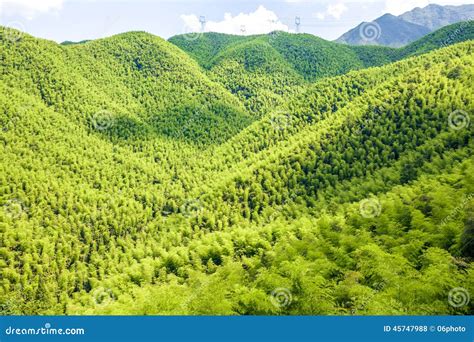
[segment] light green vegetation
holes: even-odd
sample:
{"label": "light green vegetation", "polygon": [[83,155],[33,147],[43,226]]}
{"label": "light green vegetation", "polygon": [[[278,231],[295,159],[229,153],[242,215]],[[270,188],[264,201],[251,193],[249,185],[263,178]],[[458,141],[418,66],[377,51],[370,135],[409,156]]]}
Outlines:
{"label": "light green vegetation", "polygon": [[398,50],[373,47],[350,47],[324,41],[312,36],[282,34],[249,38],[210,34],[180,48],[150,34],[135,32],[78,44],[61,45],[24,35],[18,41],[10,40],[11,32],[0,28],[0,309],[3,314],[288,314],[292,315],[409,314],[472,314],[472,304],[455,307],[448,293],[460,287],[474,295],[473,242],[474,170],[472,124],[466,124],[474,111],[472,84],[474,77],[474,41],[450,40],[443,49],[436,48],[456,27],[432,34],[406,48],[403,60]]}

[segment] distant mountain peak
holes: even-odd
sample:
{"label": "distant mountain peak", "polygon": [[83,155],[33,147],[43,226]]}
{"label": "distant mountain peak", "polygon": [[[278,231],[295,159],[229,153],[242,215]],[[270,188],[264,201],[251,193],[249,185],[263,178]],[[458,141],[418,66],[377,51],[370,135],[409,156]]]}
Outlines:
{"label": "distant mountain peak", "polygon": [[[448,6],[443,6],[436,4],[430,4],[424,8],[417,7],[399,16],[387,13],[369,23],[364,22],[347,32],[337,39],[337,42],[353,45],[380,45],[394,47],[400,47],[415,41],[428,34],[442,27],[462,21],[470,20],[474,19],[474,5]],[[377,34],[368,37],[364,34],[364,30]]]}
{"label": "distant mountain peak", "polygon": [[385,13],[385,14],[378,18],[378,20],[380,19],[384,19],[397,18],[396,16],[389,13]]}
{"label": "distant mountain peak", "polygon": [[439,28],[458,22],[474,19],[474,5],[448,6],[443,6],[435,4],[431,4],[423,8],[418,7],[399,16],[403,20],[426,27],[433,31]]}
{"label": "distant mountain peak", "polygon": [[372,22],[365,22],[340,37],[337,41],[351,45],[381,45],[393,47],[400,47],[420,38],[432,31],[422,26],[405,21],[391,14],[387,13]]}

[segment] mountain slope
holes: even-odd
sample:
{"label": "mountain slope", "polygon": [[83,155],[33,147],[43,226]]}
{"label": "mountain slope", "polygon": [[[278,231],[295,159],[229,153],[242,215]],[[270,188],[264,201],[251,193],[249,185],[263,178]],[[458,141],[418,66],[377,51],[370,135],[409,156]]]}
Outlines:
{"label": "mountain slope", "polygon": [[198,39],[191,39],[186,35],[177,35],[170,38],[169,42],[181,48],[198,61],[199,64],[207,68],[211,66],[215,57],[216,56],[231,45],[239,42],[247,40],[245,36],[241,36],[217,33],[209,32],[198,36]]}
{"label": "mountain slope", "polygon": [[388,14],[386,14],[369,23],[366,22],[362,23],[353,29],[344,34],[336,40],[338,42],[353,45],[380,45],[392,47],[401,47],[409,43],[418,39],[431,32],[431,30],[423,26],[408,22],[398,17]]}
{"label": "mountain slope", "polygon": [[[321,98],[325,92],[316,85],[289,104],[288,120],[283,128],[285,134],[284,145],[277,145],[264,155],[259,155],[257,160],[246,157],[247,172],[240,164],[237,168],[235,191],[241,194],[254,191],[263,196],[266,191],[256,189],[264,183],[262,176],[278,178],[273,181],[266,180],[265,184],[278,184],[273,193],[285,197],[286,191],[304,194],[311,193],[308,197],[315,199],[318,179],[326,186],[334,185],[345,177],[366,176],[367,166],[344,165],[348,160],[335,160],[350,158],[355,164],[364,163],[370,154],[382,164],[394,162],[401,156],[403,149],[411,150],[449,129],[447,115],[460,107],[468,113],[472,112],[472,96],[468,93],[472,62],[472,42],[455,49],[447,49],[423,58],[413,59],[366,72],[360,72],[355,81],[352,74],[329,82],[327,86],[338,86],[342,93],[328,103]],[[243,132],[251,136],[265,137],[266,147],[270,144],[272,131],[268,128],[266,132]],[[322,175],[309,174],[311,169],[318,173],[324,170],[333,174],[334,179],[328,183],[328,178]],[[253,197],[251,202],[259,204],[260,211],[263,203],[272,199]],[[254,206],[249,202],[248,207],[229,209],[228,216],[233,212],[242,212]],[[236,204],[245,206],[241,196],[235,196]],[[449,84],[456,85],[449,96],[446,92]],[[226,184],[224,198],[233,186]],[[410,113],[427,116],[426,118],[411,117]],[[459,136],[461,140],[467,138],[468,131],[464,131],[463,137]],[[267,127],[271,127],[271,115],[267,119]],[[424,67],[429,60],[436,66]],[[444,89],[442,93],[436,94],[434,89]],[[249,176],[252,180],[242,179],[242,174]],[[421,87],[418,91],[410,83],[416,84]],[[343,97],[342,104],[337,103],[338,97]],[[401,134],[406,127],[411,133]],[[283,174],[276,171],[280,168],[286,170]],[[457,61],[451,65],[450,56]],[[358,93],[354,88],[365,89]],[[355,150],[346,156],[347,150]],[[462,50],[461,57],[455,57]],[[386,136],[377,142],[379,136]],[[290,185],[297,187],[289,190]],[[244,138],[241,134],[235,138]],[[436,88],[428,85],[437,84]],[[251,145],[248,140],[244,145]],[[303,151],[307,154],[298,156]],[[392,147],[387,146],[389,140]],[[363,150],[358,150],[358,144]],[[400,134],[399,139],[394,136]],[[361,140],[356,142],[350,139]]]}
{"label": "mountain slope", "polygon": [[390,14],[386,14],[369,23],[364,22],[344,34],[335,41],[351,45],[378,45],[394,47],[401,47],[417,40],[427,34],[444,26],[464,21],[468,21],[474,19],[474,5],[450,6],[443,6],[432,4],[422,8],[416,8],[397,17]]}
{"label": "mountain slope", "polygon": [[[23,90],[41,98],[47,105],[75,116],[76,120],[90,125],[97,113],[99,122],[104,115],[111,123],[101,133],[115,139],[132,139],[145,136],[178,138],[184,141],[209,144],[215,141],[223,141],[253,121],[238,101],[220,85],[208,79],[200,70],[196,63],[176,47],[160,38],[144,33],[128,33],[101,40],[88,42],[84,44],[63,46],[25,36],[16,44],[3,39],[4,48],[1,53],[4,64],[3,78],[7,83],[17,87],[18,79],[22,80]],[[184,122],[188,124],[189,131],[183,135],[181,129]],[[203,121],[212,131],[201,132]]]}
{"label": "mountain slope", "polygon": [[[240,99],[258,103],[250,108],[252,110],[256,109],[261,113],[266,113],[279,106],[290,97],[301,91],[301,87],[308,83],[324,77],[338,75],[346,73],[350,70],[363,68],[363,64],[358,58],[355,52],[344,46],[333,44],[317,37],[310,35],[294,35],[282,32],[275,32],[266,36],[257,36],[235,44],[229,47],[215,57],[210,73],[217,77],[211,77],[224,84],[234,93],[240,94]],[[242,70],[241,79],[236,79],[237,70]],[[272,98],[276,99],[268,105],[258,105],[262,103],[266,103]],[[262,79],[269,81],[265,83]]]}
{"label": "mountain slope", "polygon": [[[472,125],[467,124],[474,110],[472,91],[474,42],[465,42],[392,64],[310,82],[299,73],[312,66],[289,61],[289,56],[306,55],[302,49],[311,38],[303,36],[294,43],[286,41],[293,36],[282,35],[280,43],[262,39],[236,42],[221,50],[210,70],[205,70],[178,48],[146,33],[131,33],[75,45],[63,46],[26,36],[16,43],[8,40],[0,29],[0,273],[0,310],[2,314],[292,314],[469,314],[473,306],[453,307],[445,300],[448,290],[461,287],[474,292],[472,257],[472,202],[474,165],[472,154]],[[238,70],[237,81],[260,77],[251,89],[269,85],[276,80],[295,80],[297,89],[278,94],[281,106],[258,116],[245,110],[251,102],[236,90],[233,94],[217,70]],[[293,298],[288,305],[275,305],[274,292],[281,288]],[[330,74],[348,65],[334,59],[334,49],[328,49]],[[203,108],[190,130],[188,116],[196,106]],[[318,49],[308,46],[308,60],[316,58]],[[357,53],[349,47],[342,46],[348,57]],[[246,53],[262,50],[262,56]],[[366,47],[381,54],[381,48]]]}
{"label": "mountain slope", "polygon": [[[348,85],[379,77],[380,72],[387,73],[383,82],[374,81],[370,91],[340,100],[345,104],[330,111],[317,93],[309,102],[295,102],[289,111],[292,121],[282,129],[262,135],[257,131],[241,132],[250,138],[258,136],[263,144],[272,135],[287,135],[283,143],[241,163],[229,162],[229,168],[194,190],[192,196],[202,207],[189,219],[199,239],[183,227],[181,232],[187,237],[163,252],[163,268],[180,278],[186,278],[185,286],[171,277],[168,282],[134,288],[131,298],[126,296],[94,310],[78,303],[71,310],[81,313],[99,312],[104,313],[132,311],[136,313],[200,314],[400,314],[469,313],[471,306],[456,309],[447,304],[445,289],[461,286],[472,289],[472,263],[467,259],[470,223],[472,199],[446,224],[443,220],[473,191],[472,127],[460,125],[454,128],[449,113],[459,109],[471,114],[474,110],[470,86],[473,68],[472,41],[393,65],[340,77],[326,84],[337,89],[346,78]],[[281,286],[298,299],[287,306],[273,306],[269,294]],[[307,98],[318,89],[316,84],[303,98]],[[216,162],[229,154],[222,150],[222,156],[215,154]],[[106,285],[117,289],[118,283],[111,280]],[[341,94],[352,91],[349,86]],[[254,147],[248,143],[250,155]],[[455,76],[454,69],[463,70]],[[237,145],[235,153],[241,152]]]}
{"label": "mountain slope", "polygon": [[[183,36],[176,36],[169,39],[169,41],[188,53],[196,59],[203,67],[210,69],[221,61],[226,56],[236,56],[245,54],[249,57],[253,55],[249,52],[245,52],[247,46],[251,46],[255,49],[260,48],[270,50],[268,46],[272,47],[266,63],[278,63],[282,65],[290,65],[300,76],[309,81],[313,81],[321,77],[339,75],[362,65],[356,54],[348,47],[330,42],[309,34],[293,34],[277,31],[266,35],[244,36],[235,36],[213,33],[204,33],[201,38],[191,41],[186,40]],[[207,58],[212,51],[217,52],[212,59]],[[257,56],[253,57],[263,59],[265,56]],[[274,57],[278,62],[270,60]],[[200,61],[206,60],[205,64]],[[258,67],[249,65],[254,68]]]}
{"label": "mountain slope", "polygon": [[445,26],[463,21],[474,20],[474,5],[448,6],[442,6],[435,4],[431,4],[423,8],[418,7],[399,16],[399,18],[412,23],[426,27],[433,31]]}
{"label": "mountain slope", "polygon": [[[290,34],[282,32],[274,32],[268,35],[248,36],[241,37],[207,32],[191,42],[184,36],[171,37],[170,41],[195,58],[206,71],[210,78],[223,85],[243,102],[249,111],[259,116],[267,114],[282,106],[288,99],[298,95],[311,83],[321,78],[344,74],[350,71],[368,67],[384,65],[412,55],[424,53],[448,45],[474,38],[473,25],[472,21],[455,24],[433,33],[404,48],[396,49],[378,46],[347,46],[330,42],[308,34]],[[213,51],[218,53],[211,58]]]}
{"label": "mountain slope", "polygon": [[474,39],[474,21],[469,21],[461,22],[444,27],[428,35],[417,41],[410,44],[403,48],[396,51],[393,57],[398,60],[411,56],[418,55],[434,50],[461,42]]}
{"label": "mountain slope", "polygon": [[[212,33],[206,33],[194,41],[189,41],[183,36],[171,37],[170,41],[191,55],[206,69],[210,78],[222,84],[245,103],[248,110],[258,115],[262,115],[282,105],[286,99],[300,92],[307,83],[323,77],[344,74],[350,70],[362,68],[364,64],[349,47],[332,43],[311,35],[294,35],[282,32],[274,32],[268,35],[246,36],[242,37]],[[212,58],[208,58],[213,52],[217,54]]]}

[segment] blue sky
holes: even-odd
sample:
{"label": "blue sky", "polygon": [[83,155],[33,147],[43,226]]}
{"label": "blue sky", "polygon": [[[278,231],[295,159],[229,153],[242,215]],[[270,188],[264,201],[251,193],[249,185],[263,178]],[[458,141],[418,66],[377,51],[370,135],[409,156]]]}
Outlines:
{"label": "blue sky", "polygon": [[165,38],[177,34],[201,30],[199,16],[205,16],[206,22],[204,30],[240,34],[266,33],[278,29],[292,32],[296,31],[295,16],[301,17],[300,31],[314,34],[329,40],[333,40],[362,21],[370,21],[387,12],[397,15],[418,6],[423,7],[430,3],[459,5],[467,2],[455,0],[369,0],[365,1],[343,0],[328,1],[324,0],[281,0],[277,1],[237,0],[180,0],[176,1],[148,0],[0,0],[0,25],[17,28],[38,37],[54,40],[58,42],[69,40],[75,41],[105,37],[118,33],[135,30],[143,30]]}

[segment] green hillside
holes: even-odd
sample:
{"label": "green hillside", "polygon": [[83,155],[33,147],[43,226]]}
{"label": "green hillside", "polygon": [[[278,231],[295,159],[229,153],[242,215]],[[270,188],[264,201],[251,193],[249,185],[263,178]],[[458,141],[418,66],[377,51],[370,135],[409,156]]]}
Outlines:
{"label": "green hillside", "polygon": [[303,76],[293,69],[293,66],[270,45],[265,36],[260,39],[238,43],[223,51],[214,58],[213,66],[209,73],[210,78],[224,85],[229,91],[238,96],[250,112],[260,115],[267,113],[274,108],[282,106],[288,98],[301,91],[306,82]]}
{"label": "green hillside", "polygon": [[[0,310],[1,314],[126,314],[339,315],[472,314],[472,303],[458,308],[447,301],[449,291],[461,287],[474,294],[473,245],[474,167],[472,133],[474,59],[473,40],[390,64],[361,70],[370,58],[380,62],[384,52],[395,50],[373,47],[358,55],[358,50],[304,35],[261,36],[250,39],[234,36],[204,35],[205,45],[189,41],[190,56],[170,43],[146,33],[134,32],[79,44],[60,45],[24,35],[20,41],[9,41],[3,27],[0,31]],[[307,62],[318,55],[323,58],[319,67]],[[296,61],[297,57],[311,56],[305,61]]]}
{"label": "green hillside", "polygon": [[[117,139],[132,139],[145,136],[157,137],[157,133],[164,137],[206,144],[221,142],[234,134],[250,123],[252,119],[245,111],[242,105],[220,85],[213,82],[203,75],[194,61],[175,47],[160,38],[138,32],[119,35],[108,39],[88,42],[84,44],[63,46],[25,36],[17,43],[2,40],[3,80],[6,86],[21,88],[24,92],[41,98],[43,102],[57,111],[74,116],[78,123],[89,124],[95,120],[94,115],[111,117],[111,124],[100,132]],[[186,133],[180,129],[186,124]],[[205,126],[207,131],[201,131]]]}
{"label": "green hillside", "polygon": [[[296,73],[306,80],[313,81],[322,77],[342,74],[352,69],[362,67],[362,63],[354,52],[347,46],[330,42],[309,34],[293,34],[277,31],[267,35],[245,36],[236,36],[213,33],[205,33],[198,39],[189,41],[184,35],[172,37],[169,41],[189,53],[206,69],[210,69],[217,64],[222,61],[224,55],[233,60],[238,56],[250,55],[260,60],[247,60],[246,67],[254,69],[260,65],[266,65],[266,63],[278,64],[282,67],[291,66]],[[260,48],[265,51],[262,55],[255,56],[252,51]],[[272,48],[270,52],[268,45]]]}
{"label": "green hillside", "polygon": [[267,35],[247,36],[237,36],[215,33],[203,33],[199,39],[192,40],[186,39],[185,35],[173,36],[169,41],[188,53],[198,61],[200,65],[209,70],[216,63],[216,56],[224,53],[228,49],[235,49],[236,45],[246,46],[241,44],[252,41],[262,43],[267,42],[303,77],[308,80],[313,81],[322,77],[333,76],[344,73],[350,70],[366,67],[383,65],[410,56],[427,52],[474,38],[474,21],[470,20],[446,26],[402,48],[397,49],[379,46],[349,46],[327,41],[308,34],[290,34],[283,32],[273,32]]}
{"label": "green hillside", "polygon": [[178,35],[170,38],[169,41],[173,44],[181,48],[198,61],[200,65],[201,65],[207,68],[212,67],[215,56],[223,51],[233,44],[249,40],[245,36],[241,36],[217,33],[210,32],[205,34],[199,35],[198,39],[191,39],[185,35]]}
{"label": "green hillside", "polygon": [[259,116],[283,105],[288,99],[298,94],[310,83],[326,77],[342,75],[352,70],[384,65],[411,56],[426,53],[430,51],[474,38],[473,21],[458,23],[439,30],[403,48],[398,49],[376,46],[349,46],[327,41],[309,34],[291,34],[277,31],[267,35],[245,36],[238,36],[215,33],[200,34],[196,40],[184,35],[173,36],[169,41],[189,54],[206,70],[210,78],[222,84],[242,101],[249,111]]}
{"label": "green hillside", "polygon": [[243,37],[213,33],[205,33],[195,40],[190,40],[184,35],[173,37],[169,41],[187,52],[206,69],[209,77],[224,85],[231,92],[239,97],[249,111],[260,116],[283,105],[288,98],[300,93],[304,87],[311,82],[324,77],[344,74],[351,70],[363,68],[365,64],[350,47],[340,44],[332,43],[311,35],[297,35],[280,32],[273,32],[267,35],[263,35]]}
{"label": "green hillside", "polygon": [[[409,55],[421,54],[450,45],[472,39],[474,34],[473,30],[474,20],[460,22],[443,27],[404,47],[396,49],[378,46],[348,46],[335,43],[307,34],[290,34],[278,31],[266,35],[246,36],[238,36],[216,33],[203,33],[199,39],[190,40],[184,35],[172,36],[169,41],[188,53],[199,62],[199,64],[208,69],[215,65],[216,56],[242,43],[253,41],[270,43],[290,64],[306,78],[311,80],[325,76],[333,76],[354,67],[377,65],[403,58]],[[367,60],[370,55],[372,61]]]}
{"label": "green hillside", "polygon": [[418,55],[437,49],[468,40],[474,39],[474,20],[470,20],[446,26],[428,35],[421,39],[410,44],[404,48],[399,50],[395,57],[398,59],[405,58],[409,56]]}

